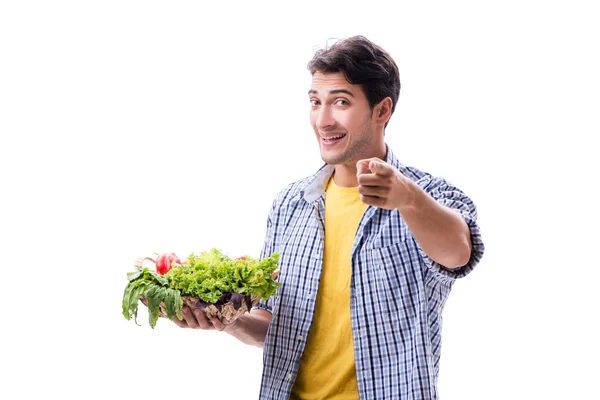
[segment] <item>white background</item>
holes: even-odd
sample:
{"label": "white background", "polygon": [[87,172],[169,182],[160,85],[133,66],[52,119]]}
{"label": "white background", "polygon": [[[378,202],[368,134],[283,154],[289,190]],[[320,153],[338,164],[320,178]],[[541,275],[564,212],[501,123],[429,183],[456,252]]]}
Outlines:
{"label": "white background", "polygon": [[477,205],[487,254],[472,274],[455,285],[444,312],[444,333],[439,388],[442,399],[538,399],[597,398],[598,356],[598,171],[596,136],[600,134],[599,16],[589,1],[323,2],[224,2],[209,6],[197,1],[7,1],[0,3],[0,243],[2,254],[1,399],[48,398],[70,399],[143,398],[258,399],[262,350],[244,346],[223,333],[182,330],[162,319],[153,331],[142,313],[139,327],[121,316],[121,296],[135,256],[170,251],[183,255],[217,246],[234,256],[245,253],[258,256],[272,199],[283,185],[312,173],[321,163],[308,119],[309,59],[327,40],[361,33],[390,52],[400,66],[402,85],[400,101],[386,133],[387,141],[403,162],[448,179],[472,197]]}

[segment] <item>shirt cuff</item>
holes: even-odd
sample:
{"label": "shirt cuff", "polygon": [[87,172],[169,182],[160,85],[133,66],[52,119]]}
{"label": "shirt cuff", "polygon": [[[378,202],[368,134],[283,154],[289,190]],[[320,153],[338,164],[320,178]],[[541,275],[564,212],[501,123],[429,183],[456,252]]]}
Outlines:
{"label": "shirt cuff", "polygon": [[485,249],[481,236],[480,228],[475,220],[471,216],[469,213],[463,210],[456,210],[463,216],[469,228],[470,232],[472,248],[469,261],[463,266],[453,269],[449,269],[434,261],[419,247],[419,251],[422,258],[429,268],[442,277],[443,282],[444,281],[450,282],[468,275],[481,260]]}
{"label": "shirt cuff", "polygon": [[272,314],[272,309],[268,305],[258,302],[252,309],[252,310],[257,309],[261,309],[267,311]]}

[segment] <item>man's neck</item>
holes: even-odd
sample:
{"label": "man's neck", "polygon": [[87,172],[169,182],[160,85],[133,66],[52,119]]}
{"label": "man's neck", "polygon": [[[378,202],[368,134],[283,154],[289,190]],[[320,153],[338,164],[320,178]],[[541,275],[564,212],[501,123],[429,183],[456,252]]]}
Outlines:
{"label": "man's neck", "polygon": [[356,164],[344,165],[345,164],[335,165],[335,170],[333,176],[334,181],[337,186],[344,187],[354,187],[358,186],[356,174],[357,170],[356,168]]}

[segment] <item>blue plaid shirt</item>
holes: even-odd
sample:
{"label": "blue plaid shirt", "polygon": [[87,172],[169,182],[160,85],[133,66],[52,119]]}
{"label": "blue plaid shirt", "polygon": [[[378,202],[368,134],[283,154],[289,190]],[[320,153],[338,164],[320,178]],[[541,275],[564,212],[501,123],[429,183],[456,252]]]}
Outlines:
{"label": "blue plaid shirt", "polygon": [[[451,271],[431,260],[421,249],[398,211],[369,206],[361,219],[352,248],[352,274],[350,286],[350,306],[357,381],[360,399],[437,399],[437,383],[441,345],[442,310],[455,280],[468,274],[481,259],[484,247],[476,220],[477,212],[474,203],[458,189],[445,181],[400,163],[388,147],[386,162],[414,181],[440,203],[461,212],[470,229],[473,249],[470,260],[464,267]],[[324,165],[315,175],[291,184],[279,193],[269,214],[265,244],[261,256],[265,257],[274,252],[280,252],[280,274],[278,279],[282,284],[275,296],[256,305],[273,313],[265,342],[263,358],[264,364],[260,399],[288,399],[311,326],[323,260],[325,188],[334,166]]]}

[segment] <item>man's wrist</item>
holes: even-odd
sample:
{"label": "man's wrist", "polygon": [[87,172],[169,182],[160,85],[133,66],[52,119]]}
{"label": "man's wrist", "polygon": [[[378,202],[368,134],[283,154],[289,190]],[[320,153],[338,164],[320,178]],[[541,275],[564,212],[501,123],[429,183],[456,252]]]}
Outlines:
{"label": "man's wrist", "polygon": [[417,207],[420,202],[420,198],[424,193],[422,189],[412,180],[402,174],[398,171],[402,194],[399,198],[399,203],[396,207],[401,214],[404,212],[409,212],[417,208]]}

